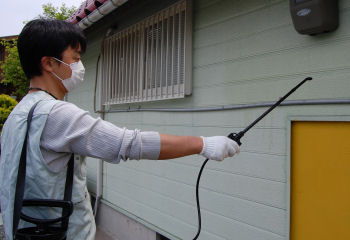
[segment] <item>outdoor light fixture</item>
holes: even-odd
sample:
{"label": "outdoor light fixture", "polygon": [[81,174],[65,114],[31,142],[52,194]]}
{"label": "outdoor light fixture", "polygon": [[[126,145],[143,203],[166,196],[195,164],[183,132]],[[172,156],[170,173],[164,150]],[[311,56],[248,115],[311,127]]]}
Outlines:
{"label": "outdoor light fixture", "polygon": [[290,9],[293,22],[295,28],[297,32],[301,34],[305,34],[314,35],[334,31],[338,27],[339,23],[339,19],[338,0],[290,0]]}

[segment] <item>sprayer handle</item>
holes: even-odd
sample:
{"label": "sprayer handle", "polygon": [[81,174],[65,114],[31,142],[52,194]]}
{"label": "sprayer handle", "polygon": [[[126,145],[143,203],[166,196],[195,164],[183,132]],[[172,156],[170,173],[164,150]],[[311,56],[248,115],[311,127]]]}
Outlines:
{"label": "sprayer handle", "polygon": [[239,134],[235,133],[230,133],[228,136],[229,138],[233,140],[240,146],[242,145],[240,144],[242,144],[240,140],[241,138],[242,136],[243,138],[244,133],[242,132],[237,133]]}

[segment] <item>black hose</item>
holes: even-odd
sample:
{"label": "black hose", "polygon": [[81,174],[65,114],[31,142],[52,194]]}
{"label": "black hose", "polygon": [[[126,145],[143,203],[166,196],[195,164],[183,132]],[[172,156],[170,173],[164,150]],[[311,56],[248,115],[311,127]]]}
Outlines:
{"label": "black hose", "polygon": [[202,165],[202,166],[198,175],[196,186],[196,200],[197,204],[198,220],[198,230],[196,236],[192,239],[195,240],[198,238],[201,231],[201,213],[199,199],[199,184],[201,175],[204,168],[209,159],[207,158]]}

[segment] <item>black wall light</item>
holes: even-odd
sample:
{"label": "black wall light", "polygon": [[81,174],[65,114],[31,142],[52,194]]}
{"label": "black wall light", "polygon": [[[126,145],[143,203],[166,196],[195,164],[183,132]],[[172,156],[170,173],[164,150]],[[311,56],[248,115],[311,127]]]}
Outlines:
{"label": "black wall light", "polygon": [[334,31],[338,27],[339,23],[339,19],[338,0],[290,0],[290,10],[294,26],[297,32],[301,34],[305,34],[314,35],[322,33]]}

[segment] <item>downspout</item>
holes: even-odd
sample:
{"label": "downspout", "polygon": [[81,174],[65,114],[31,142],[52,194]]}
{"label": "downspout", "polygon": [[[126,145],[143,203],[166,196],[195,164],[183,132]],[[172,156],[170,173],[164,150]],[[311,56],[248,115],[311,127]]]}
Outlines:
{"label": "downspout", "polygon": [[[96,218],[99,205],[100,201],[102,197],[103,191],[103,161],[102,159],[98,159],[97,171],[96,188],[96,196],[94,208],[94,217]],[[97,60],[96,69],[95,83],[94,96],[94,103],[93,101],[94,107],[94,112],[100,114],[100,117],[103,121],[105,117],[105,110],[103,104],[101,107],[101,111],[97,111],[96,108],[96,97],[97,81],[99,70],[99,65],[100,55],[99,55]]]}

